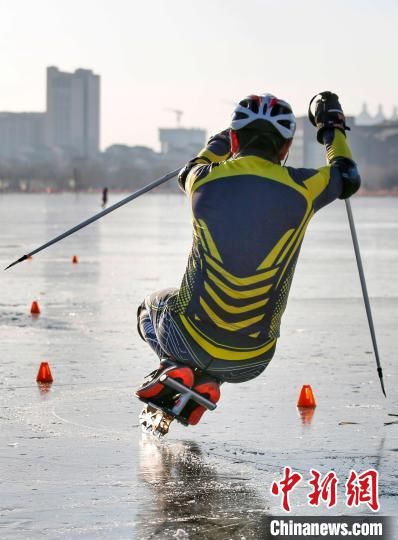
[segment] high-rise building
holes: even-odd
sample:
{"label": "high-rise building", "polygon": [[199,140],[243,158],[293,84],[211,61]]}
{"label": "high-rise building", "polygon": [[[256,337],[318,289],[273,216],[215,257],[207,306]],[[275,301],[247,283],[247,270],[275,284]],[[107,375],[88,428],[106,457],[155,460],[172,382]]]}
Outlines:
{"label": "high-rise building", "polygon": [[49,147],[60,146],[69,153],[78,157],[88,158],[96,155],[99,151],[100,111],[100,77],[90,70],[78,69],[73,73],[62,72],[56,67],[47,67],[47,103],[46,126],[46,142]]}

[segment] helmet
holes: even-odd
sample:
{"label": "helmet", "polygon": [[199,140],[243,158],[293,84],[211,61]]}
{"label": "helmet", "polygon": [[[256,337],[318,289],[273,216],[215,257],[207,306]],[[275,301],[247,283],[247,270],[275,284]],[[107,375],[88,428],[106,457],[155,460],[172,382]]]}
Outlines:
{"label": "helmet", "polygon": [[255,122],[258,128],[258,121],[271,124],[279,133],[285,139],[292,139],[294,135],[296,127],[296,120],[291,107],[288,103],[275,97],[271,94],[262,94],[260,95],[251,95],[239,102],[232,115],[231,126],[232,130],[237,131]]}

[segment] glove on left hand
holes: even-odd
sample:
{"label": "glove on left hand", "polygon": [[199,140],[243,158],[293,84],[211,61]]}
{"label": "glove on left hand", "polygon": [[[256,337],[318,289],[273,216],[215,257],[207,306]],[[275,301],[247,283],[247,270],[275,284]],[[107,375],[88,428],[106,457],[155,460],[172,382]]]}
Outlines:
{"label": "glove on left hand", "polygon": [[[310,102],[308,114],[311,122],[314,126],[318,128],[317,139],[319,143],[323,144],[323,134],[326,129],[331,128],[337,128],[345,134],[345,131],[351,129],[345,124],[346,119],[337,95],[329,91],[318,93]],[[319,96],[315,104],[315,113],[313,114],[311,110],[311,103]]]}

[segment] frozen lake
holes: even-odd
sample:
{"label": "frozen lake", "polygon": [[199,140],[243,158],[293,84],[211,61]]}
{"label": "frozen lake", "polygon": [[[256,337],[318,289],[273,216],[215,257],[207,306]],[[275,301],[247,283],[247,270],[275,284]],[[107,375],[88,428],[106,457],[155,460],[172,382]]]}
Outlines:
{"label": "frozen lake", "polygon": [[[182,195],[146,195],[28,261],[0,274],[0,338],[1,344],[0,383],[0,535],[1,539],[52,538],[187,538],[198,539],[261,538],[263,516],[282,514],[280,499],[269,494],[272,481],[280,479],[283,467],[288,465],[308,479],[311,467],[325,474],[333,469],[340,479],[338,504],[334,509],[308,507],[306,500],[309,488],[303,482],[291,495],[292,515],[371,514],[365,505],[353,510],[345,508],[343,487],[351,469],[361,472],[373,467],[379,471],[381,514],[398,516],[398,422],[398,395],[397,329],[398,325],[398,198],[356,198],[352,202],[374,316],[388,399],[383,398],[379,384],[344,205],[340,200],[315,217],[305,239],[275,357],[266,372],[257,379],[240,385],[223,385],[220,406],[193,429],[173,424],[169,436],[160,443],[144,437],[136,425],[141,403],[132,395],[145,374],[158,365],[155,356],[136,334],[135,310],[146,294],[160,288],[179,285],[192,239],[187,201]],[[100,194],[27,195],[5,194],[0,195],[0,268],[99,210]],[[313,416],[301,417],[295,406],[302,384],[311,384],[318,404]],[[50,363],[55,381],[48,392],[41,391],[35,381],[38,366],[43,359]],[[29,313],[31,301],[38,300],[43,313],[35,320]],[[71,265],[72,255],[79,257],[79,264]],[[113,195],[110,204],[123,197]]]}

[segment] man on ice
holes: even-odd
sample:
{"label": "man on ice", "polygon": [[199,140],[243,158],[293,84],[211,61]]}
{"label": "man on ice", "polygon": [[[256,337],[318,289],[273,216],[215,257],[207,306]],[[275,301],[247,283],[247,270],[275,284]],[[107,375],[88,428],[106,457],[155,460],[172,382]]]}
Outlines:
{"label": "man on ice", "polygon": [[[204,149],[182,169],[179,175],[179,183],[190,199],[193,227],[193,245],[180,288],[163,290],[149,295],[138,309],[138,329],[141,336],[161,359],[160,367],[149,375],[135,395],[148,404],[142,421],[144,428],[150,428],[150,421],[157,408],[170,412],[182,398],[183,393],[165,383],[166,379],[174,380],[215,404],[220,399],[220,383],[240,383],[257,377],[265,370],[274,355],[281,323],[303,238],[310,220],[318,210],[337,199],[347,199],[359,189],[360,178],[346,139],[345,117],[337,96],[330,92],[322,92],[316,103],[314,116],[318,142],[325,145],[328,165],[317,169],[294,168],[282,165],[287,156],[294,137],[296,122],[292,109],[288,103],[270,94],[251,95],[241,101],[234,110],[230,128],[211,138]],[[187,424],[197,424],[206,410],[204,405],[190,398],[182,409],[178,408],[178,419]]]}

